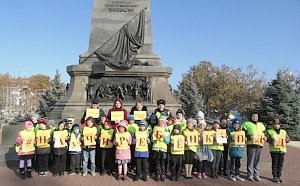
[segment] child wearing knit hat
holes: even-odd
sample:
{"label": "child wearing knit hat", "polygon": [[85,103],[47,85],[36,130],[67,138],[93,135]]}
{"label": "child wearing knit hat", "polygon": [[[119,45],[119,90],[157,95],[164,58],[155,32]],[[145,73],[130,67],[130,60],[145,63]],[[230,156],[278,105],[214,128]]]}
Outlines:
{"label": "child wearing knit hat", "polygon": [[80,172],[81,154],[82,149],[81,146],[82,136],[80,132],[80,128],[79,124],[74,124],[72,127],[72,131],[69,138],[68,143],[69,141],[68,152],[69,156],[70,154],[70,168],[69,175],[74,175],[75,173],[79,174]]}
{"label": "child wearing knit hat", "polygon": [[149,173],[149,167],[148,160],[149,156],[148,145],[150,142],[149,135],[149,131],[147,130],[148,126],[148,125],[147,121],[143,120],[140,120],[138,124],[139,126],[139,130],[135,132],[134,139],[135,147],[134,156],[136,160],[136,165],[137,169],[135,179],[134,177],[134,181],[138,181],[142,176],[143,181],[147,181],[147,177]]}
{"label": "child wearing knit hat", "polygon": [[124,181],[127,180],[128,164],[130,162],[131,158],[130,146],[132,141],[131,134],[128,132],[127,125],[128,124],[126,120],[121,120],[116,127],[117,131],[115,135],[114,144],[116,145],[115,160],[115,161],[118,165],[118,172],[117,179],[119,180],[123,178]]}
{"label": "child wearing knit hat", "polygon": [[[18,133],[16,141],[16,151],[19,157],[19,171],[23,179],[28,178],[32,178],[31,170],[32,164],[32,158],[34,158],[35,150],[34,144],[35,138],[35,134],[33,130],[33,123],[30,121],[25,121],[24,124],[24,129]],[[26,174],[25,170],[27,167],[27,174]]]}

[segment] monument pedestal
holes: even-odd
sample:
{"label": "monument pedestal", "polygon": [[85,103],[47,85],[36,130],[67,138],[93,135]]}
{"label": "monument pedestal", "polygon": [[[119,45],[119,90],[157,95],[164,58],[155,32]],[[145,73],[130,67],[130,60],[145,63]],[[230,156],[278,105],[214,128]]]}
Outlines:
{"label": "monument pedestal", "polygon": [[[50,114],[50,118],[59,119],[70,117],[74,117],[77,123],[79,122],[84,112],[91,104],[88,98],[88,92],[86,89],[86,85],[92,80],[96,80],[92,77],[97,77],[97,80],[115,78],[124,79],[124,82],[131,78],[137,79],[146,77],[149,82],[151,88],[150,91],[150,99],[142,101],[148,107],[148,111],[151,112],[156,108],[157,108],[156,101],[160,99],[165,99],[167,103],[166,106],[171,112],[175,113],[180,106],[171,93],[169,86],[168,79],[172,72],[171,68],[158,66],[134,66],[128,70],[115,70],[107,66],[99,64],[89,65],[82,64],[80,65],[72,65],[67,67],[67,71],[71,77],[69,89],[65,97],[58,102]],[[113,105],[113,101],[117,98],[112,95],[111,100],[100,100],[100,106],[106,113]],[[135,105],[135,100],[126,100],[125,97],[123,104],[128,111]]]}

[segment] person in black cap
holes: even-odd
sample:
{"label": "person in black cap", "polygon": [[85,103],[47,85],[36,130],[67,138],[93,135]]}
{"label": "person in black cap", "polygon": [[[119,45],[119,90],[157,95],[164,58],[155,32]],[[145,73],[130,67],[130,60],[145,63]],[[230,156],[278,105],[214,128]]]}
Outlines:
{"label": "person in black cap", "polygon": [[[99,100],[95,98],[95,99],[92,100],[91,104],[92,105],[88,108],[99,109],[99,118],[95,118],[95,123],[98,125],[100,117],[102,116],[106,116],[105,112],[100,107],[100,102]],[[85,111],[82,118],[81,119],[81,124],[84,124],[87,119],[89,116],[86,115],[86,111]]]}
{"label": "person in black cap", "polygon": [[[166,109],[165,107],[166,101],[162,99],[159,99],[157,102],[158,109],[157,107],[153,113],[152,113],[150,117],[151,123],[152,125],[155,125],[156,124],[161,115],[165,115],[168,119],[169,116],[171,116],[171,114],[170,110]],[[156,123],[152,123],[154,120],[155,117],[156,119],[155,121]]]}

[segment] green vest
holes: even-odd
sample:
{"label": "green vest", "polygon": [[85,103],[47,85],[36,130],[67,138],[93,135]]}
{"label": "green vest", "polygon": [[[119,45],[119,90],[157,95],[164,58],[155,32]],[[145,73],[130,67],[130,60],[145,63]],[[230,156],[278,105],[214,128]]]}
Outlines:
{"label": "green vest", "polygon": [[[287,152],[287,148],[285,144],[285,146],[280,148],[276,148],[274,145],[275,141],[275,138],[279,137],[280,138],[284,140],[286,139],[287,134],[285,130],[281,129],[280,128],[280,132],[278,135],[274,129],[270,129],[267,131],[269,136],[272,140],[271,144],[270,142],[269,145],[269,151],[272,152],[280,152],[285,153]],[[279,142],[281,141],[277,142],[278,143],[284,144],[282,143],[284,142]]]}
{"label": "green vest", "polygon": [[[160,151],[167,152],[167,145],[164,140],[163,138],[160,142],[160,140],[155,140],[153,141],[152,150],[156,151]],[[171,134],[167,131],[164,132],[164,137],[169,135]]]}
{"label": "green vest", "polygon": [[138,125],[135,123],[131,124],[128,124],[128,131],[132,134],[130,135],[134,135],[136,131],[140,130],[139,129]]}
{"label": "green vest", "polygon": [[[247,121],[247,123],[246,121],[242,127],[246,132],[246,136],[262,135],[266,129],[264,125],[262,124],[264,123],[259,122],[256,124],[252,123],[251,121]],[[251,139],[247,138],[247,140],[246,144],[249,145],[253,144],[253,141]]]}

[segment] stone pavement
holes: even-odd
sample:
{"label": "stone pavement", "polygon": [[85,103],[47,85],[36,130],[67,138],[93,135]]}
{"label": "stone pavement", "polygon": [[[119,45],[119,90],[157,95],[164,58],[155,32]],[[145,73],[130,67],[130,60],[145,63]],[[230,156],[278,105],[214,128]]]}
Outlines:
{"label": "stone pavement", "polygon": [[[185,178],[181,177],[179,181],[173,182],[168,179],[165,183],[157,183],[151,178],[146,182],[142,181],[134,182],[131,178],[126,181],[117,181],[114,177],[104,176],[100,176],[98,173],[94,178],[90,175],[83,177],[79,175],[75,175],[71,176],[66,175],[62,177],[52,177],[51,173],[46,177],[38,177],[34,171],[33,178],[28,180],[22,180],[19,176],[19,174],[16,167],[8,165],[5,167],[0,167],[0,185],[7,186],[28,186],[39,185],[46,186],[50,185],[54,186],[65,186],[70,185],[75,186],[86,185],[90,186],[99,185],[119,186],[120,185],[125,186],[129,185],[134,186],[163,185],[170,185],[174,186],[179,185],[212,185],[216,186],[220,185],[224,186],[228,185],[275,185],[271,180],[272,176],[271,171],[271,160],[270,155],[268,151],[268,147],[265,146],[262,154],[261,161],[261,174],[262,182],[251,182],[247,180],[244,182],[233,182],[222,176],[218,179],[214,179],[210,178],[206,179],[198,179],[195,177],[191,180],[186,180]],[[285,157],[282,179],[285,181],[285,185],[300,185],[300,162],[298,156],[300,153],[300,146],[289,145],[287,154]],[[246,163],[243,161],[241,171],[242,175],[245,179],[246,169]]]}

